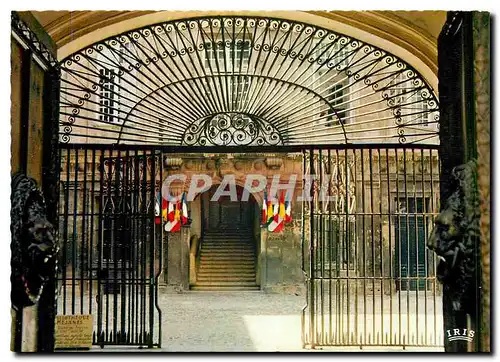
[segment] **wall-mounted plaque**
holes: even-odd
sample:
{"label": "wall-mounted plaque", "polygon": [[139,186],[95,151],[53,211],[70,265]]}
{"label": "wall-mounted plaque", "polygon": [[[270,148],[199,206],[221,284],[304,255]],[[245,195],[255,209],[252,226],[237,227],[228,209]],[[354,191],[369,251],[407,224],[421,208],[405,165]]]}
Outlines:
{"label": "wall-mounted plaque", "polygon": [[55,349],[72,349],[91,348],[92,342],[92,315],[61,315],[56,317],[55,334]]}

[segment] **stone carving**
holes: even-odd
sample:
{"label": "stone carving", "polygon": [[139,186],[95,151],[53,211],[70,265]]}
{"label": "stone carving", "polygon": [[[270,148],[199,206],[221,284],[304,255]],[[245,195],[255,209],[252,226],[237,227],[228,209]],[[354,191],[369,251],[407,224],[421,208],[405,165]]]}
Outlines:
{"label": "stone carving", "polygon": [[42,194],[35,181],[21,173],[18,173],[12,177],[11,204],[11,301],[14,309],[19,310],[24,307],[34,305],[40,297],[46,282],[55,276],[55,270],[56,256],[58,249],[55,243],[53,227],[46,217],[46,205]]}
{"label": "stone carving", "polygon": [[279,157],[267,157],[264,162],[266,162],[265,163],[269,169],[274,170],[280,169],[283,163],[283,159]]}
{"label": "stone carving", "polygon": [[244,166],[244,163],[240,161],[235,161],[234,164],[234,168],[239,171],[243,170]]}
{"label": "stone carving", "polygon": [[167,170],[176,170],[180,169],[183,163],[183,159],[182,158],[174,157],[165,157],[164,160],[165,168],[166,166]]}
{"label": "stone carving", "polygon": [[206,164],[207,171],[208,170],[214,170],[216,168],[216,164],[215,160],[208,160]]}
{"label": "stone carving", "polygon": [[455,183],[455,190],[448,199],[444,202],[444,206],[435,221],[435,226],[428,241],[427,246],[438,255],[439,259],[437,270],[437,278],[443,284],[444,294],[447,294],[451,303],[453,314],[457,316],[468,314],[474,317],[477,303],[478,303],[476,293],[477,288],[475,274],[476,261],[479,254],[478,248],[479,234],[479,201],[476,181],[477,175],[477,161],[473,160],[466,164],[455,167],[452,172],[452,177]]}
{"label": "stone carving", "polygon": [[259,160],[254,163],[254,166],[255,170],[260,171],[264,168],[264,164],[263,162]]}

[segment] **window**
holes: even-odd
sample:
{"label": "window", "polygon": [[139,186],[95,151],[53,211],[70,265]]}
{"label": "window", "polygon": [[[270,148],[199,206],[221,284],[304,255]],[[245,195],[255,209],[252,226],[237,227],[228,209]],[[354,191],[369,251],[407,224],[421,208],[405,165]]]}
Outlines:
{"label": "window", "polygon": [[250,58],[250,41],[240,41],[236,40],[236,44],[233,43],[229,48],[222,43],[218,43],[206,42],[205,45],[206,52],[205,63],[205,67],[208,72],[211,68],[214,73],[218,71],[224,73],[225,71],[232,72],[234,64],[235,71],[239,71],[241,66],[241,72],[247,72]]}
{"label": "window", "polygon": [[[122,108],[121,89],[123,86],[127,86],[127,84],[122,84],[122,76],[118,73],[118,68],[107,67],[99,70],[99,80],[102,88],[99,91],[99,120],[105,122],[119,124],[123,122],[122,118],[124,117]],[[119,51],[118,49],[119,54],[117,58],[118,64],[120,66],[126,63],[124,55],[129,55],[130,43],[121,44]],[[117,57],[115,56],[109,56],[112,59]]]}
{"label": "window", "polygon": [[[323,125],[327,127],[337,126],[346,122],[344,118],[348,116],[349,101],[348,100],[349,87],[346,87],[350,82],[349,78],[339,83],[340,78],[345,78],[345,74],[341,71],[347,66],[348,60],[347,49],[343,47],[337,42],[331,48],[326,51],[322,48],[316,50],[319,57],[318,61],[321,65],[319,69],[314,69],[313,80],[316,91],[323,95],[328,102],[330,106],[323,106],[320,116],[319,124]],[[328,63],[333,65],[332,71],[327,65]],[[336,70],[339,65],[340,71]]]}
{"label": "window", "polygon": [[99,120],[110,123],[115,123],[118,121],[116,117],[118,113],[118,109],[114,108],[117,106],[117,101],[119,89],[116,84],[119,84],[120,79],[116,76],[114,71],[109,69],[100,69],[100,76],[101,88],[99,92]]}
{"label": "window", "polygon": [[[250,41],[240,41],[236,40],[236,44],[233,43],[229,48],[225,47],[223,43],[215,43],[209,42],[205,43],[206,54],[205,61],[205,69],[207,74],[222,74],[235,75],[230,78],[231,93],[234,100],[241,100],[250,87],[250,78],[246,76],[236,74],[247,73],[250,59]],[[214,88],[220,88],[220,84],[212,80],[204,80],[204,86],[206,94],[210,94]]]}
{"label": "window", "polygon": [[416,97],[419,102],[415,104],[416,112],[421,113],[419,117],[419,124],[420,122],[422,126],[428,127],[429,125],[429,110],[427,101],[422,98],[419,91],[419,93]]}
{"label": "window", "polygon": [[320,47],[314,51],[318,57],[317,63],[322,65],[320,72],[323,70],[328,70],[327,64],[331,64],[336,70],[338,66],[342,70],[348,66],[349,55],[348,54],[347,47],[337,42],[335,44],[325,51],[326,46]]}
{"label": "window", "polygon": [[331,87],[327,98],[332,108],[329,108],[326,112],[328,116],[327,121],[325,124],[326,127],[330,127],[336,125],[345,124],[345,118],[347,115],[346,107],[347,109],[347,97],[345,94],[346,90],[344,84],[338,84]]}
{"label": "window", "polygon": [[404,74],[400,73],[389,83],[389,96],[394,99],[394,106],[401,107],[401,115],[409,115],[407,121],[412,120],[412,122],[418,125],[427,127],[429,123],[428,103],[421,97],[421,91],[413,91],[407,87],[408,80]]}
{"label": "window", "polygon": [[[428,214],[430,199],[412,195],[407,198],[403,197],[396,198],[395,201],[397,206],[394,225],[394,273],[397,278],[396,285],[396,290],[413,290],[426,288],[426,277],[430,276],[430,268],[427,266],[428,260],[426,244],[426,237],[431,229],[431,215]],[[431,288],[431,284],[427,284],[427,288]]]}

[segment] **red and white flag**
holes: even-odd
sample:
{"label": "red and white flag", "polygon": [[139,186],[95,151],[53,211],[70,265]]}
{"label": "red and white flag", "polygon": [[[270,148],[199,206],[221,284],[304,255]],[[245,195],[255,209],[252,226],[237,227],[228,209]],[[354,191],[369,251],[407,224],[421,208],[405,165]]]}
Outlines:
{"label": "red and white flag", "polygon": [[284,199],[283,193],[282,192],[279,202],[275,202],[273,206],[274,210],[273,214],[274,214],[273,220],[271,222],[268,226],[268,230],[271,232],[279,232],[283,231],[285,214]]}
{"label": "red and white flag", "polygon": [[284,224],[292,221],[291,210],[291,204],[289,200],[285,201],[284,193],[282,192],[279,199],[279,202],[275,201],[273,208],[274,208],[273,217],[272,221],[268,224],[268,230],[271,232],[280,232],[284,230]]}
{"label": "red and white flag", "polygon": [[188,221],[188,213],[186,200],[184,192],[181,201],[175,202],[168,201],[167,221],[165,224],[165,232],[176,232],[180,230],[181,226],[186,224]]}

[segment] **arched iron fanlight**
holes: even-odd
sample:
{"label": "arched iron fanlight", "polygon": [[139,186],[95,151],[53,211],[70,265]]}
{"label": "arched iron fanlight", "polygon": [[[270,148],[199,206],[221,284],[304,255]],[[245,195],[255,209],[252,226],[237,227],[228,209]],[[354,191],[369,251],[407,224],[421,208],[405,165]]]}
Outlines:
{"label": "arched iron fanlight", "polygon": [[340,143],[438,143],[439,110],[436,97],[426,82],[411,66],[385,51],[360,41],[316,26],[288,20],[245,16],[216,16],[178,20],[149,26],[110,38],[85,48],[62,61],[60,120],[61,141],[76,143],[130,143],[174,145],[305,145]]}

